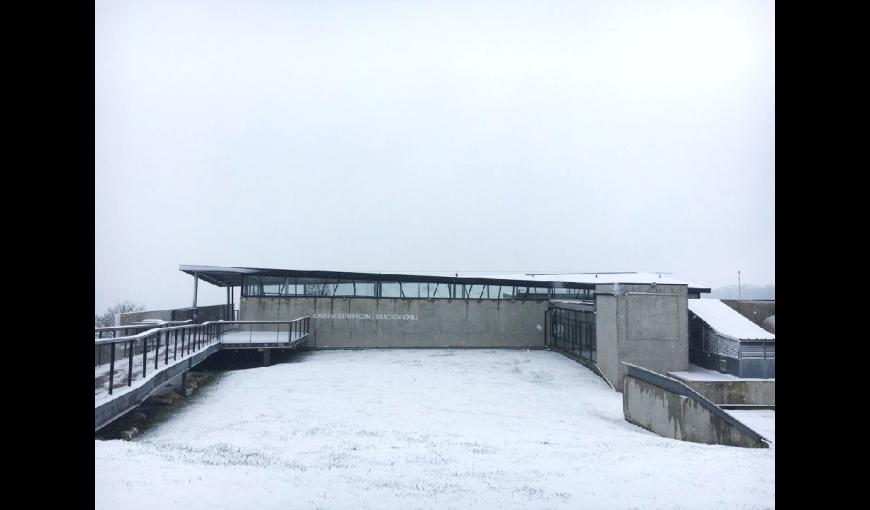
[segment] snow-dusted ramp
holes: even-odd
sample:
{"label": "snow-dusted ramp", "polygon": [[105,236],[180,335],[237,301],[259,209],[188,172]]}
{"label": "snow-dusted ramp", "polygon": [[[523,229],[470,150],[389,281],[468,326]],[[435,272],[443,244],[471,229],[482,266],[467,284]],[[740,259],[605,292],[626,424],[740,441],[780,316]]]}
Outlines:
{"label": "snow-dusted ramp", "polygon": [[306,316],[290,321],[209,321],[199,324],[194,323],[165,327],[160,326],[129,336],[95,339],[95,380],[94,431],[99,430],[130,411],[142,402],[163,384],[191,369],[222,348],[237,350],[252,349],[264,352],[264,363],[268,364],[269,355],[272,349],[293,349],[306,340],[311,331],[312,319]]}

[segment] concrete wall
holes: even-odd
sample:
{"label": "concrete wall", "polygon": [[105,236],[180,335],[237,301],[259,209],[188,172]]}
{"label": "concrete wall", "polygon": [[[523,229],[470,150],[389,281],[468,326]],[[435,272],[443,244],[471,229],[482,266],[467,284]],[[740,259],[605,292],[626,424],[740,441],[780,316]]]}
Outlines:
{"label": "concrete wall", "polygon": [[723,299],[722,302],[753,322],[767,331],[775,334],[774,328],[764,322],[766,319],[775,314],[775,301],[747,300],[729,300]]}
{"label": "concrete wall", "polygon": [[672,371],[687,370],[689,361],[687,287],[674,285],[598,285],[596,289],[597,315],[596,320],[599,367],[618,391],[622,391],[625,368],[620,362],[626,361],[662,374]]}
{"label": "concrete wall", "polygon": [[624,379],[623,406],[626,420],[662,436],[680,440],[708,444],[718,444],[745,447],[767,447],[764,443],[746,434],[706,408],[694,399],[676,394],[627,375]]}
{"label": "concrete wall", "polygon": [[617,324],[617,297],[610,295],[597,295],[596,300],[596,348],[597,352],[596,363],[607,380],[619,391],[621,387],[619,383],[620,377],[620,366]]}
{"label": "concrete wall", "polygon": [[[158,319],[166,321],[173,321],[172,312],[176,310],[187,310],[186,307],[181,309],[153,310],[120,314],[120,325],[129,325],[147,319]],[[201,306],[197,308],[200,322],[225,319],[226,305],[210,305],[208,306]]]}
{"label": "concrete wall", "polygon": [[170,321],[172,316],[172,310],[148,310],[150,311],[133,312],[120,314],[120,325],[131,325],[146,319],[158,319],[166,321]]}
{"label": "concrete wall", "polygon": [[420,347],[491,347],[544,348],[544,322],[548,301],[544,300],[517,301],[442,299],[435,300],[387,298],[326,298],[304,297],[278,298],[242,298],[240,304],[240,320],[288,320],[307,315],[315,316],[313,338],[304,345],[309,348]]}
{"label": "concrete wall", "polygon": [[679,380],[699,393],[709,400],[718,405],[764,405],[775,406],[775,380],[716,381],[696,381],[684,379],[674,374],[668,374],[669,376]]}

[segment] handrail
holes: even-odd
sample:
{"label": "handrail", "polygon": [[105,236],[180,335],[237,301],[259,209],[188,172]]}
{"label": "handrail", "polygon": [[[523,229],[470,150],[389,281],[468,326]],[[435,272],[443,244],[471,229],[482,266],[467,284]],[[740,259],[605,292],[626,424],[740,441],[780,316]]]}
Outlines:
{"label": "handrail", "polygon": [[119,343],[144,338],[157,332],[180,330],[219,324],[225,325],[240,324],[291,324],[311,317],[305,316],[299,318],[287,321],[227,321],[223,320],[213,321],[209,321],[197,324],[184,324],[176,326],[160,327],[154,327],[146,331],[133,335],[119,337],[100,339],[95,339],[95,345],[104,345],[112,343]]}
{"label": "handrail", "polygon": [[171,325],[177,325],[190,323],[193,321],[188,319],[183,321],[164,321],[152,323],[148,323],[144,324],[142,323],[125,325],[113,326],[109,326],[94,328],[94,331],[107,331],[128,329],[141,328],[152,326]]}
{"label": "handrail", "polygon": [[164,321],[157,323],[135,324],[116,326],[110,326],[98,328],[94,328],[95,339],[103,339],[104,334],[108,335],[111,334],[110,338],[116,338],[118,332],[122,331],[127,332],[131,330],[136,330],[160,328],[169,327],[168,326],[192,323],[194,321],[188,320],[182,321]]}
{"label": "handrail", "polygon": [[[101,339],[95,339],[95,379],[108,378],[108,395],[113,393],[116,376],[126,380],[126,386],[131,387],[135,373],[145,379],[150,363],[157,372],[162,361],[164,369],[179,360],[179,352],[181,360],[210,346],[224,342],[225,328],[243,324],[258,325],[276,324],[276,335],[281,334],[281,325],[287,325],[286,342],[300,341],[311,333],[312,316],[304,316],[293,320],[283,321],[228,321],[222,320],[163,327],[155,327],[137,334],[120,337]],[[108,363],[102,362],[104,349],[108,347]],[[123,349],[123,355],[117,359],[115,354],[119,347]],[[124,364],[119,367],[120,373],[116,375],[116,360]],[[153,357],[149,358],[149,354],[153,350]],[[141,364],[137,361],[141,353]]]}

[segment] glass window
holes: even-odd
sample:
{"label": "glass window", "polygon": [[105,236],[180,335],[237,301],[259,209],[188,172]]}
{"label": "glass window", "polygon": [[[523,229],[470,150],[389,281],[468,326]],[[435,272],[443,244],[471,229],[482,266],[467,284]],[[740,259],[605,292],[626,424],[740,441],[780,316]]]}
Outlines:
{"label": "glass window", "polygon": [[464,285],[465,291],[465,297],[469,299],[484,299],[486,298],[484,285]]}
{"label": "glass window", "polygon": [[357,297],[375,297],[375,283],[371,282],[356,282],[355,284]]}
{"label": "glass window", "polygon": [[430,283],[428,289],[429,287],[429,297],[432,299],[439,299],[450,298],[450,292],[447,284],[443,283]]}
{"label": "glass window", "polygon": [[354,296],[354,284],[349,282],[342,283],[332,284],[332,295],[336,296],[349,297]]}
{"label": "glass window", "polygon": [[395,282],[382,282],[381,285],[381,297],[393,298],[397,298],[401,297],[399,283]]}
{"label": "glass window", "polygon": [[400,282],[400,288],[402,297],[407,298],[417,298],[421,297],[420,283],[414,282]]}

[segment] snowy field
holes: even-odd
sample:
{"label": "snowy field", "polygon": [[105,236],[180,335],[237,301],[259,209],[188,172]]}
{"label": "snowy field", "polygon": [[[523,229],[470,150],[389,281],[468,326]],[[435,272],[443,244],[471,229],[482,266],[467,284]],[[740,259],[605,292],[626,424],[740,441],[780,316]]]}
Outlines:
{"label": "snowy field", "polygon": [[95,508],[115,509],[330,508],[566,508],[765,508],[774,507],[774,449],[751,449],[691,443],[662,438],[624,421],[621,396],[580,364],[549,351],[469,350],[367,350],[302,353],[290,363],[226,373],[167,420],[133,441],[95,441]]}

